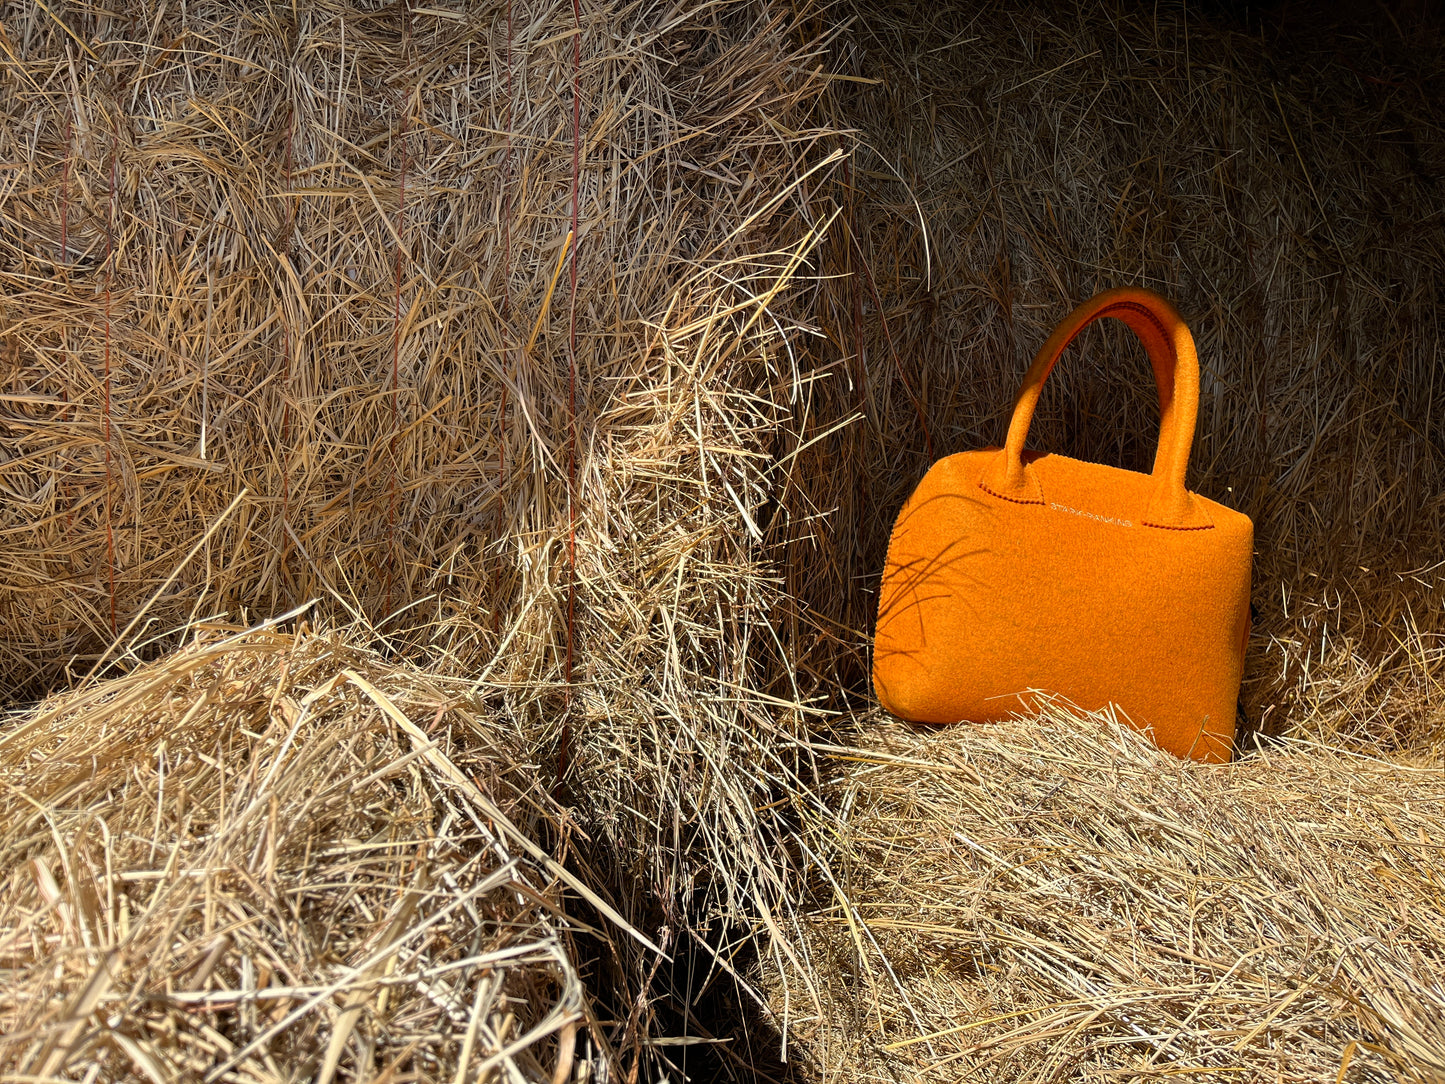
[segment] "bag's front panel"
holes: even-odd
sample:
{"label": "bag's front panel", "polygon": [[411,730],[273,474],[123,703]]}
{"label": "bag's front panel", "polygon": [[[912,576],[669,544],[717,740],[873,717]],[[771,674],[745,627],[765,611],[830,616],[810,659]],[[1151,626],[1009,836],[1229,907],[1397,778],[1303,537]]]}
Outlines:
{"label": "bag's front panel", "polygon": [[1056,694],[1090,711],[1116,703],[1136,726],[1150,726],[1160,747],[1200,759],[1227,759],[1232,738],[1247,616],[1253,527],[1245,516],[1205,501],[1213,526],[1204,530],[1167,530],[1141,523],[1153,480],[1148,476],[1054,456],[1028,457],[1045,503],[1023,504],[998,498],[979,485],[995,450],[954,455],[934,465],[898,517],[882,584],[874,663],[875,686],[884,705],[903,717],[924,722],[986,721],[1029,709],[1031,690]]}

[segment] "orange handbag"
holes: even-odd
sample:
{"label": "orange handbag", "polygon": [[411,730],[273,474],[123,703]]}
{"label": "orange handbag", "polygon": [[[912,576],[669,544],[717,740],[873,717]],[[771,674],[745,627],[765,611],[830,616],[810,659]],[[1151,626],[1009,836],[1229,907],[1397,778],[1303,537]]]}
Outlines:
{"label": "orange handbag", "polygon": [[[1168,301],[1145,289],[1110,290],[1079,307],[1053,332],[1023,379],[1004,447],[954,454],[935,463],[906,502],[894,527],[881,585],[873,670],[874,689],[885,708],[908,720],[932,723],[997,720],[1036,709],[1038,694],[1057,696],[1087,711],[1115,704],[1132,725],[1150,731],[1158,747],[1195,760],[1226,761],[1231,755],[1249,616],[1253,526],[1248,516],[1188,491],[1185,484],[1198,407],[1198,364],[1191,332]],[[1160,393],[1161,429],[1153,471],[1149,475],[1024,449],[1044,381],[1065,348],[1087,325],[1106,315],[1126,323],[1146,345]]]}

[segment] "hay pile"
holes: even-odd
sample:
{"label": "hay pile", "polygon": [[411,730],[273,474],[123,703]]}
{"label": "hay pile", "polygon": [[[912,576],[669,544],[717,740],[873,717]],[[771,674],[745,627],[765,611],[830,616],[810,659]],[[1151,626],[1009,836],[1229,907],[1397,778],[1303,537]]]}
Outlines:
{"label": "hay pile", "polygon": [[0,734],[0,1073],[27,1079],[284,1081],[501,1079],[552,1084],[616,1065],[574,961],[558,868],[532,840],[557,835],[559,813],[527,781],[502,729],[458,703],[455,688],[381,662],[340,638],[263,632],[200,642],[122,679],[52,700]]}
{"label": "hay pile", "polygon": [[795,1057],[814,1063],[820,1081],[1128,1079],[1439,1081],[1445,1078],[1445,910],[1440,847],[1445,843],[1445,774],[1438,759],[1393,763],[1295,743],[1267,748],[1229,767],[1196,767],[1159,753],[1132,731],[1102,719],[1081,723],[1054,711],[1041,720],[920,732],[874,719],[855,745],[831,749],[824,812],[812,815],[812,847],[832,868],[816,867],[820,907],[807,918],[806,966],[763,983],[770,1009],[787,1026]]}
{"label": "hay pile", "polygon": [[[93,5],[7,5],[3,212],[6,569],[2,682],[39,689],[88,661],[144,606],[153,636],[213,611],[263,616],[320,596],[339,617],[363,616],[395,643],[429,647],[437,658],[484,664],[505,641],[509,660],[494,677],[528,685],[588,682],[598,628],[616,629],[619,614],[593,614],[626,575],[672,588],[671,536],[683,531],[698,568],[735,564],[760,497],[749,454],[774,437],[775,400],[796,378],[782,340],[795,329],[763,311],[812,243],[795,186],[827,157],[797,125],[818,85],[784,21],[763,10],[591,3],[576,28],[570,3],[479,9],[329,4],[250,11],[227,4],[143,5],[122,21]],[[167,580],[208,527],[215,528],[203,552]],[[217,522],[243,488],[248,499]]]}
{"label": "hay pile", "polygon": [[[838,624],[797,660],[819,687],[861,685],[886,540],[898,507],[935,457],[1001,441],[1021,373],[1056,322],[1079,301],[1108,286],[1144,284],[1176,299],[1199,343],[1203,392],[1190,486],[1256,520],[1255,621],[1244,694],[1250,726],[1337,747],[1285,745],[1220,771],[1180,766],[1126,734],[1038,730],[1036,724],[920,733],[888,728],[867,712],[833,749],[822,806],[799,796],[800,851],[811,869],[813,913],[792,957],[781,944],[750,973],[794,1055],[825,1080],[1095,1079],[1434,1080],[1445,1078],[1445,928],[1439,923],[1445,711],[1445,384],[1439,379],[1444,295],[1445,37],[1437,12],[1338,7],[1301,18],[1286,4],[1247,23],[1217,5],[947,5],[910,2],[833,8],[856,19],[832,56],[837,72],[819,116],[858,133],[855,152],[824,193],[842,212],[823,249],[815,350],[843,378],[814,389],[812,433],[861,415],[804,452],[794,477],[824,518],[789,593]],[[1029,441],[1037,448],[1147,471],[1153,455],[1158,403],[1141,349],[1122,328],[1090,330],[1052,376]]]}

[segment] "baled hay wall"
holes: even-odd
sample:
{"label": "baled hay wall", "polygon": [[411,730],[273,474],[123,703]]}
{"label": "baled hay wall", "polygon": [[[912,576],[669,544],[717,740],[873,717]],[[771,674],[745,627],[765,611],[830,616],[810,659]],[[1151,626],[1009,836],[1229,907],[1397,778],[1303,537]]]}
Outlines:
{"label": "baled hay wall", "polygon": [[[1445,36],[1415,8],[1333,11],[1279,5],[1245,25],[1215,6],[1109,5],[905,3],[846,7],[856,18],[833,56],[834,70],[864,81],[833,83],[822,116],[836,127],[857,127],[859,150],[827,191],[845,210],[825,249],[829,278],[817,318],[841,375],[817,426],[856,411],[866,420],[840,433],[797,471],[817,507],[838,509],[819,529],[820,553],[796,593],[858,634],[872,630],[876,580],[893,516],[933,457],[1001,442],[1020,376],[1054,325],[1078,302],[1112,285],[1145,284],[1176,300],[1200,346],[1203,391],[1190,485],[1252,516],[1257,527],[1256,618],[1245,703],[1254,726],[1408,746],[1439,731],[1445,601],[1440,541],[1445,530],[1445,94]],[[1157,433],[1157,401],[1142,350],[1118,325],[1087,333],[1052,375],[1030,437],[1033,447],[1147,471]],[[861,675],[867,658],[822,642],[804,665]]]}
{"label": "baled hay wall", "polygon": [[[1097,288],[1138,281],[1173,295],[1194,323],[1206,371],[1194,485],[1253,514],[1260,532],[1252,713],[1266,724],[1404,745],[1429,741],[1438,711],[1442,394],[1435,372],[1442,289],[1439,102],[1420,90],[1439,66],[1427,34],[1400,48],[1299,49],[1193,20],[1131,12],[905,6],[863,11],[828,55],[812,36],[848,13],[801,28],[760,5],[584,5],[514,4],[471,11],[321,4],[248,13],[227,5],[150,6],[123,20],[91,5],[0,7],[7,59],[0,181],[3,360],[0,447],[0,681],[33,693],[86,673],[113,638],[157,649],[191,617],[270,615],[310,600],[471,679],[521,723],[542,784],[579,803],[632,901],[706,886],[714,903],[785,901],[790,876],[771,809],[800,786],[791,703],[860,687],[877,573],[892,515],[933,456],[998,440],[1022,368],[1056,319]],[[1058,373],[1033,437],[1037,446],[1144,467],[1155,423],[1146,370],[1122,334],[1099,332]],[[824,83],[822,65],[864,81]]]}
{"label": "baled hay wall", "polygon": [[470,676],[526,723],[542,776],[594,814],[589,830],[618,851],[620,883],[686,891],[700,852],[726,895],[779,892],[783,877],[757,813],[795,768],[768,751],[758,683],[801,633],[766,622],[778,585],[764,547],[791,523],[784,485],[794,400],[809,377],[791,348],[790,292],[825,223],[812,217],[804,191],[838,161],[805,125],[819,61],[795,26],[765,5],[585,3],[578,25],[570,3],[504,5],[238,7],[231,4],[144,5],[122,20],[91,4],[0,6],[7,62],[0,142],[5,383],[1,414],[0,683],[33,692],[86,673],[109,642],[157,643],[192,617],[261,618],[317,598],[320,615],[369,623],[388,643]]}
{"label": "baled hay wall", "polygon": [[[998,440],[1019,373],[1056,318],[1097,288],[1132,280],[1170,293],[1193,321],[1206,371],[1194,485],[1254,515],[1260,534],[1254,664],[1246,697],[1254,722],[1405,744],[1428,739],[1439,713],[1442,396],[1436,370],[1445,247],[1433,178],[1442,154],[1435,30],[1303,44],[1265,25],[1256,34],[1170,13],[935,10],[925,5],[861,11],[827,61],[847,74],[813,110],[819,52],[761,7],[590,6],[575,37],[569,8],[513,6],[460,15],[325,6],[262,18],[222,8],[150,9],[123,23],[81,4],[59,21],[32,5],[5,10],[12,62],[5,147],[5,487],[5,680],[37,691],[76,671],[136,616],[142,641],[207,612],[272,612],[313,597],[506,692],[513,707],[544,706],[554,770],[621,759],[649,778],[721,780],[729,748],[697,775],[675,770],[673,734],[709,733],[727,747],[759,681],[788,701],[859,687],[887,527],[931,456]],[[1143,467],[1155,427],[1146,371],[1121,333],[1096,332],[1057,374],[1035,428],[1036,445]],[[809,118],[861,132],[853,162],[834,163]],[[741,838],[727,823],[757,803],[730,794],[701,830]],[[817,245],[822,294],[792,287]],[[574,152],[580,249],[559,263],[571,224]]]}
{"label": "baled hay wall", "polygon": [[1445,939],[1438,849],[1445,834],[1445,774],[1438,761],[1390,763],[1304,743],[1271,748],[1224,768],[1180,763],[1111,721],[1050,712],[1041,720],[920,732],[880,721],[854,746],[836,748],[826,768],[825,814],[812,819],[819,851],[833,856],[806,928],[804,969],[763,977],[763,995],[788,1032],[795,1059],[814,1064],[821,1082],[1092,1080],[1400,1081],[1415,1084],[1445,1080]]}
{"label": "baled hay wall", "polygon": [[457,687],[388,664],[338,638],[261,633],[245,637],[209,637],[123,678],[47,702],[6,729],[0,749],[0,1072],[28,1079],[275,1082],[288,1080],[475,1079],[552,1084],[586,1068],[604,1074],[613,1055],[574,964],[560,885],[530,836],[559,829],[559,816],[527,789],[528,769],[496,722],[457,705]]}

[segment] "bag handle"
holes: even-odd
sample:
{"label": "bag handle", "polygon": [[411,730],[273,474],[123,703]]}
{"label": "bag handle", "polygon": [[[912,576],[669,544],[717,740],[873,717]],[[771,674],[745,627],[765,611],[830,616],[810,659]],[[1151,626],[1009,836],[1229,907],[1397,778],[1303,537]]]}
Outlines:
{"label": "bag handle", "polygon": [[1152,475],[1154,486],[1141,523],[1152,527],[1189,530],[1212,528],[1207,509],[1185,489],[1186,474],[1195,431],[1199,390],[1198,363],[1193,338],[1176,309],[1162,296],[1143,288],[1125,287],[1106,291],[1075,309],[1055,330],[1034,359],[1022,382],[1004,447],[983,474],[982,488],[1003,499],[1026,504],[1046,504],[1036,473],[1023,460],[1024,447],[1044,383],[1063,351],[1087,325],[1107,316],[1120,320],[1132,329],[1145,345],[1154,371],[1160,401],[1161,428]]}

